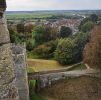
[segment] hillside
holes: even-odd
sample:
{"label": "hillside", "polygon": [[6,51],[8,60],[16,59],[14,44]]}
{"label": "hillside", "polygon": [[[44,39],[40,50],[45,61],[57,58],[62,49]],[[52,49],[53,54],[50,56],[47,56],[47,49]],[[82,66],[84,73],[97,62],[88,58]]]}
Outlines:
{"label": "hillside", "polygon": [[27,60],[29,68],[35,71],[35,72],[42,71],[54,70],[57,69],[62,68],[62,64],[61,66],[57,61],[53,60],[49,60],[37,59],[29,59]]}
{"label": "hillside", "polygon": [[97,26],[91,31],[90,36],[91,34],[90,39],[89,41],[85,47],[84,52],[84,62],[88,64],[91,68],[100,68],[101,70],[101,26]]}
{"label": "hillside", "polygon": [[40,93],[42,95],[47,98],[45,99],[48,100],[101,100],[101,81],[100,79],[87,77],[81,76],[83,77],[72,79],[60,81],[51,86],[41,90]]}

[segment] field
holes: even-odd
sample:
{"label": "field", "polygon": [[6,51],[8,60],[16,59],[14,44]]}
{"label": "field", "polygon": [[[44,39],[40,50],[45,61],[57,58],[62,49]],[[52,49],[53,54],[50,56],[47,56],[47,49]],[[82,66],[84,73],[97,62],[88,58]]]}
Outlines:
{"label": "field", "polygon": [[50,60],[36,59],[29,59],[27,60],[28,64],[28,66],[29,72],[33,71],[31,72],[36,71],[34,72],[42,71],[55,70],[56,69],[63,68],[63,66],[58,63],[58,62],[54,60]]}
{"label": "field", "polygon": [[56,16],[59,15],[69,16],[78,15],[78,16],[81,15],[82,16],[83,15],[87,15],[88,16],[90,14],[95,13],[101,15],[101,11],[99,9],[98,11],[94,10],[89,10],[91,11],[87,10],[80,10],[82,11],[76,10],[78,11],[74,10],[60,10],[54,11],[56,10],[52,11],[11,11],[13,12],[10,11],[6,12],[6,15],[7,19],[14,19],[12,20],[17,19],[36,19],[40,18],[44,19],[48,17],[50,17],[54,15]]}
{"label": "field", "polygon": [[[58,70],[59,69],[68,67],[70,65],[64,66],[62,65],[57,62],[58,61],[53,60],[49,60],[37,59],[29,59],[27,60],[28,64],[28,72],[30,73],[42,71],[56,70]],[[81,64],[77,66],[76,65],[74,69],[74,67],[69,69],[69,70],[66,71],[79,70],[86,69],[85,65]]]}
{"label": "field", "polygon": [[41,18],[51,17],[51,14],[47,14],[35,13],[28,13],[24,12],[22,13],[10,13],[5,15],[7,15],[7,19],[33,19],[38,18],[36,19]]}

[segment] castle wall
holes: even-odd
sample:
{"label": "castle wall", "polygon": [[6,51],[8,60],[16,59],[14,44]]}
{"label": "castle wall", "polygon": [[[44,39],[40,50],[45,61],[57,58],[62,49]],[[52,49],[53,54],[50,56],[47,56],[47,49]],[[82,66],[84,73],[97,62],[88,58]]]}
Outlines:
{"label": "castle wall", "polygon": [[19,100],[29,100],[29,91],[27,77],[27,72],[26,57],[26,49],[25,45],[17,45],[13,44],[11,50],[12,48],[13,59],[15,63],[15,68],[14,66],[15,70],[16,80],[16,85],[18,89],[19,96]]}
{"label": "castle wall", "polygon": [[14,72],[14,68],[13,68],[14,66],[13,59],[12,57],[10,44],[9,33],[7,27],[6,21],[3,14],[6,8],[6,5],[5,0],[1,0],[3,1],[0,1],[0,100],[19,100],[18,95],[17,86],[16,88],[15,82],[16,80]]}

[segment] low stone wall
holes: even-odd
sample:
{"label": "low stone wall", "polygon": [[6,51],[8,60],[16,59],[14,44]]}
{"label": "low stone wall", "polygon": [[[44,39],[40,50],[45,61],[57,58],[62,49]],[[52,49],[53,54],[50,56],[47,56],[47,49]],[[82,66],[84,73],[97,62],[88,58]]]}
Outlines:
{"label": "low stone wall", "polygon": [[96,70],[88,69],[84,70],[80,71],[82,70],[75,71],[69,71],[61,72],[53,73],[39,74],[37,72],[36,76],[34,73],[33,75],[31,74],[28,75],[30,81],[31,80],[37,80],[36,83],[37,81],[36,85],[36,89],[38,89],[35,91],[39,91],[39,90],[48,86],[50,86],[56,82],[60,80],[68,79],[66,80],[73,78],[82,77],[80,76],[85,76],[92,77],[101,78],[101,74],[100,71]]}

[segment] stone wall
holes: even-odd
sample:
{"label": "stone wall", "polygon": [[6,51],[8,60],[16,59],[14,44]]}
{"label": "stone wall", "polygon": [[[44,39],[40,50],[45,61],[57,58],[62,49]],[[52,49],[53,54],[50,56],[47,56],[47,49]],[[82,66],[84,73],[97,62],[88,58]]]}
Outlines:
{"label": "stone wall", "polygon": [[20,99],[18,97],[18,93],[17,88],[15,84],[16,79],[15,77],[14,70],[14,66],[11,49],[10,44],[9,33],[7,27],[6,21],[3,14],[6,8],[6,5],[5,0],[0,0],[0,100],[16,100]]}
{"label": "stone wall", "polygon": [[44,97],[49,98],[49,100],[101,100],[101,78],[96,78],[85,76],[80,76],[82,77],[73,78],[66,80],[62,80],[58,81],[52,85],[45,88],[40,91],[40,94]]}
{"label": "stone wall", "polygon": [[39,90],[48,86],[50,86],[56,82],[60,80],[65,80],[74,79],[78,77],[85,76],[90,77],[101,78],[101,74],[99,70],[85,69],[87,70],[82,70],[70,71],[60,72],[48,73],[42,74],[38,73],[34,74],[36,73],[30,74],[28,76],[30,81],[31,80],[36,80],[37,84],[36,82],[36,89],[37,93]]}
{"label": "stone wall", "polygon": [[29,100],[29,91],[27,77],[27,72],[26,57],[26,46],[24,45],[18,45],[12,44],[12,48],[10,49],[12,49],[13,59],[15,63],[15,68],[14,66],[15,70],[16,80],[16,85],[18,89],[19,96],[19,100]]}

